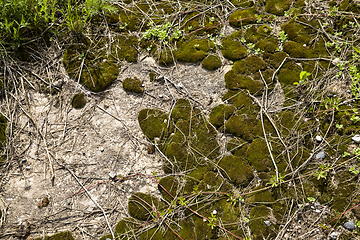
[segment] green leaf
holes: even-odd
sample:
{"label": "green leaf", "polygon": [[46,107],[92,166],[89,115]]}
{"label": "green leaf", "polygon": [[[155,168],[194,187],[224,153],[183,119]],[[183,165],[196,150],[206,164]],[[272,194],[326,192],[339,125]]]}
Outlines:
{"label": "green leaf", "polygon": [[360,53],[360,49],[359,48],[354,46],[355,47],[353,47],[356,52]]}
{"label": "green leaf", "polygon": [[310,73],[306,71],[302,71],[300,74],[300,81],[304,81],[310,74]]}

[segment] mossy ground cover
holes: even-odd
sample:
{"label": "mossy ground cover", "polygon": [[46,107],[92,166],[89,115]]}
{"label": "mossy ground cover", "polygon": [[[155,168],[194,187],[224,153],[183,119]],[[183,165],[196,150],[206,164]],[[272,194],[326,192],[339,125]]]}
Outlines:
{"label": "mossy ground cover", "polygon": [[[71,33],[72,39],[67,39],[63,60],[66,71],[73,80],[92,92],[103,92],[118,78],[122,65],[138,62],[139,53],[144,53],[155,58],[158,64],[169,67],[173,64],[190,63],[212,71],[230,64],[232,69],[226,73],[223,80],[228,92],[222,97],[223,103],[214,107],[208,116],[202,113],[203,107],[188,99],[175,99],[173,107],[168,111],[148,107],[138,112],[138,123],[148,141],[155,145],[165,159],[163,165],[166,176],[159,179],[159,187],[163,200],[144,193],[132,194],[128,203],[129,218],[120,221],[115,228],[115,236],[119,239],[239,239],[247,237],[257,239],[283,237],[288,219],[284,215],[301,211],[301,205],[316,202],[330,209],[327,219],[321,219],[315,224],[335,228],[349,219],[359,220],[358,209],[354,209],[331,224],[327,223],[359,202],[357,192],[360,149],[350,138],[359,133],[359,60],[358,21],[359,5],[356,1],[325,2],[321,13],[304,1],[286,1],[270,0],[257,2],[234,0],[216,5],[214,1],[201,1],[196,5],[190,1],[178,1],[181,7],[166,1],[137,2],[124,0],[125,7],[116,6],[116,11],[95,14],[79,31],[79,21]],[[137,93],[144,93],[142,82],[136,78],[125,78],[122,83],[125,90]],[[285,92],[284,102],[276,103],[272,89],[277,82]],[[0,151],[5,145],[6,121],[4,117],[0,122]],[[72,99],[73,108],[81,108],[87,103],[82,93]],[[347,89],[330,87],[330,81],[347,83]],[[233,28],[233,33],[224,37],[222,25]],[[222,133],[225,139],[224,147],[220,144],[219,137]],[[72,239],[68,233],[60,233],[68,238]],[[96,24],[103,26],[106,31],[98,28]],[[101,239],[113,238],[111,234]],[[16,36],[16,30],[8,30]],[[47,239],[59,239],[55,235]],[[224,19],[224,8],[228,14]],[[5,87],[3,80],[0,91]],[[156,79],[153,71],[151,78]]]}

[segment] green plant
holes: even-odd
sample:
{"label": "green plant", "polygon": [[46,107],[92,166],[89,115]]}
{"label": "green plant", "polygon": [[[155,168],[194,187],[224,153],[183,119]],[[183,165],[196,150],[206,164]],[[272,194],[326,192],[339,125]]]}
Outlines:
{"label": "green plant", "polygon": [[283,30],[279,32],[279,39],[282,43],[286,42],[286,41],[288,37],[288,36],[285,32],[284,30]]}
{"label": "green plant", "polygon": [[310,73],[306,71],[302,71],[300,74],[300,78],[299,82],[294,82],[293,85],[299,85],[301,86],[305,84],[306,80],[310,74]]}
{"label": "green plant", "polygon": [[233,206],[234,206],[238,203],[240,202],[244,202],[244,200],[240,194],[239,192],[232,192],[234,193],[229,193],[227,194],[228,198],[227,201],[232,203],[230,204]]}
{"label": "green plant", "polygon": [[88,17],[92,17],[92,16],[103,12],[104,10],[109,12],[112,13],[116,12],[116,8],[110,4],[103,0],[86,0],[85,5],[85,11],[88,16]]}
{"label": "green plant", "polygon": [[207,225],[211,227],[211,229],[215,229],[213,228],[216,227],[216,220],[217,222],[216,214],[215,216],[212,212],[211,215],[208,219],[209,219],[209,223]]}
{"label": "green plant", "polygon": [[315,202],[317,200],[313,197],[307,197],[307,200],[310,202]]}
{"label": "green plant", "polygon": [[329,165],[331,164],[324,165],[326,164],[320,164],[319,169],[320,170],[317,170],[314,174],[315,178],[316,176],[318,181],[319,180],[322,178],[326,179],[327,177],[328,172],[333,168]]}
{"label": "green plant", "polygon": [[272,175],[272,176],[269,182],[271,185],[271,187],[277,187],[279,184],[284,182],[284,177],[286,176],[281,176],[281,174],[279,174],[278,179],[277,179],[276,175]]}
{"label": "green plant", "polygon": [[147,40],[153,39],[158,40],[163,43],[166,44],[170,41],[174,39],[176,40],[180,38],[182,35],[182,33],[180,29],[171,29],[171,23],[167,21],[165,21],[165,23],[161,25],[154,25],[154,23],[150,21],[147,25],[151,27],[143,33],[143,38]]}
{"label": "green plant", "polygon": [[357,175],[359,172],[359,170],[355,170],[355,167],[353,166],[351,166],[349,170],[352,174]]}

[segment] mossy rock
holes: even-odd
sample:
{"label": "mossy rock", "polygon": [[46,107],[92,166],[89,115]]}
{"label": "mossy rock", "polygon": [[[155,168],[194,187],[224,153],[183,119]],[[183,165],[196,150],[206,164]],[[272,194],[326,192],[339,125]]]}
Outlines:
{"label": "mossy rock", "polygon": [[189,121],[191,116],[193,116],[200,113],[198,111],[195,113],[193,108],[189,100],[185,99],[178,99],[176,102],[175,106],[172,111],[171,114],[171,118],[175,123],[179,121],[180,120],[184,120]]}
{"label": "mossy rock", "polygon": [[119,37],[118,37],[112,47],[116,49],[116,50],[112,51],[116,53],[116,55],[117,59],[121,60],[125,60],[128,62],[133,63],[137,62],[138,54],[136,47],[138,43],[138,39],[134,36],[123,35]]}
{"label": "mossy rock", "polygon": [[187,62],[192,63],[199,62],[205,58],[207,54],[207,52],[211,51],[214,47],[214,43],[210,41],[207,39],[192,39],[192,40],[184,42],[179,42],[179,46],[177,51],[175,53],[175,57],[178,61],[183,62]]}
{"label": "mossy rock", "polygon": [[197,123],[193,121],[192,122],[193,129],[189,139],[191,147],[195,150],[195,156],[197,157],[197,161],[201,164],[201,159],[207,160],[208,159],[214,159],[218,157],[220,153],[219,151],[220,147],[216,139],[217,133],[216,129],[210,124],[207,121],[203,120],[205,122],[199,122]]}
{"label": "mossy rock", "polygon": [[222,63],[220,57],[216,55],[210,55],[203,59],[201,63],[204,68],[212,71],[217,69],[221,67]]}
{"label": "mossy rock", "polygon": [[[165,153],[167,157],[172,163],[173,164],[171,164],[167,162],[164,163],[163,168],[166,173],[170,173],[174,171],[178,172],[179,171],[185,171],[190,169],[193,168],[196,162],[195,162],[194,158],[191,153],[187,146],[183,143],[172,142],[166,149]],[[173,168],[173,165],[175,169],[171,169]]]}
{"label": "mossy rock", "polygon": [[[257,240],[268,239],[272,239],[277,235],[277,231],[276,227],[273,222],[274,218],[273,214],[272,213],[272,209],[263,205],[259,206],[257,206],[252,208],[250,214],[250,220],[249,224],[251,231],[252,235],[252,239]],[[272,224],[269,226],[265,225],[264,221],[270,221]]]}
{"label": "mossy rock", "polygon": [[268,90],[270,93],[273,89],[274,86],[275,88],[275,84],[269,86],[269,84],[275,83],[272,80],[273,75],[275,71],[269,68],[268,68],[262,71],[261,72],[261,76],[259,72],[257,72],[251,75],[252,78],[256,80],[260,80],[264,79],[265,81],[268,85]]}
{"label": "mossy rock", "polygon": [[235,71],[231,70],[225,74],[225,78],[226,88],[233,90],[242,89],[247,89],[252,94],[260,94],[260,90],[264,89],[263,88],[263,82],[259,80],[254,80],[248,76],[235,73]]}
{"label": "mossy rock", "polygon": [[85,95],[82,93],[81,93],[74,95],[74,96],[71,103],[72,107],[76,109],[80,109],[84,107],[85,106],[87,101]]}
{"label": "mossy rock", "polygon": [[273,54],[268,53],[264,53],[263,55],[263,59],[269,64],[273,67],[277,69],[279,67],[286,57],[289,57],[287,53],[283,52],[277,52]]}
{"label": "mossy rock", "polygon": [[222,178],[212,171],[207,171],[198,185],[198,189],[201,191],[204,191],[215,190],[219,188],[223,182]]}
{"label": "mossy rock", "polygon": [[248,145],[248,143],[242,139],[237,137],[233,137],[226,145],[226,149],[229,151],[235,156],[241,157],[245,157],[245,155]]}
{"label": "mossy rock", "polygon": [[162,230],[156,227],[148,230],[139,235],[138,239],[141,240],[146,240],[150,239],[155,240],[159,240],[164,239],[164,234],[163,236]]}
{"label": "mossy rock", "polygon": [[257,20],[257,15],[256,17],[257,11],[254,9],[256,8],[249,8],[245,10],[240,10],[236,11],[229,16],[229,24],[233,27],[241,27],[246,25],[255,23]]}
{"label": "mossy rock", "polygon": [[288,85],[293,85],[294,82],[299,82],[300,79],[301,67],[294,63],[295,62],[288,61],[283,65],[278,74],[278,79],[280,83]]}
{"label": "mossy rock", "polygon": [[231,3],[238,8],[246,8],[254,6],[254,2],[251,0],[232,0]]}
{"label": "mossy rock", "polygon": [[212,228],[207,225],[209,223],[202,220],[204,219],[197,216],[194,216],[193,219],[194,219],[196,238],[198,240],[202,240],[213,239],[217,237],[216,231],[213,231],[216,229],[210,229]]}
{"label": "mossy rock", "polygon": [[245,115],[247,114],[244,114],[240,115],[235,115],[231,116],[227,122],[226,121],[225,128],[226,132],[232,134],[241,138],[247,141],[252,141],[254,138],[252,131],[257,122],[255,118],[251,116]]}
{"label": "mossy rock", "polygon": [[45,236],[45,238],[41,237],[34,239],[37,240],[75,240],[71,233],[72,232],[66,231],[65,232],[61,232],[53,235],[51,236]]}
{"label": "mossy rock", "polygon": [[5,117],[1,114],[0,115],[0,151],[4,149],[6,145],[6,135],[7,121]]}
{"label": "mossy rock", "polygon": [[141,221],[147,221],[153,217],[154,217],[152,213],[154,212],[153,208],[159,211],[165,207],[163,203],[162,203],[156,198],[150,195],[142,193],[137,193],[135,194],[129,198],[128,205],[128,209],[130,216]]}
{"label": "mossy rock", "polygon": [[222,44],[221,51],[224,57],[230,60],[235,61],[239,60],[246,57],[247,55],[247,51],[246,47],[243,46],[241,42],[225,38],[222,42]]}
{"label": "mossy rock", "polygon": [[125,78],[122,83],[123,88],[127,91],[135,93],[140,93],[141,95],[144,91],[144,87],[142,85],[142,81],[136,77],[132,78]]}
{"label": "mossy rock", "polygon": [[120,220],[117,225],[116,225],[114,234],[121,239],[126,239],[126,237],[130,236],[136,231],[140,224],[139,223],[139,222],[134,219],[130,218],[125,218],[121,220]]}
{"label": "mossy rock", "polygon": [[106,50],[102,50],[101,44],[105,44],[101,42],[100,43],[97,49],[98,52],[92,52],[89,50],[93,46],[87,45],[89,44],[85,39],[83,43],[70,45],[65,52],[63,58],[63,62],[66,70],[69,75],[74,79],[79,79],[79,69],[82,69],[80,78],[80,82],[87,88],[92,91],[97,92],[105,90],[117,77],[119,73],[119,65],[115,59],[115,58],[110,55],[108,55]]}
{"label": "mossy rock", "polygon": [[170,50],[161,50],[163,51],[158,51],[156,54],[157,57],[156,58],[159,64],[163,66],[168,66],[174,63],[175,58],[174,54],[176,54]]}
{"label": "mossy rock", "polygon": [[247,70],[250,73],[255,73],[259,71],[260,70],[265,70],[266,68],[267,67],[265,62],[259,57],[255,55],[251,55],[244,60],[246,64]]}
{"label": "mossy rock", "polygon": [[154,109],[144,109],[139,112],[138,117],[138,121],[141,128],[144,133],[150,140],[154,142],[155,138],[159,138],[161,140],[167,137],[170,133],[167,127],[168,115],[160,110]]}
{"label": "mossy rock", "polygon": [[276,200],[275,196],[272,190],[270,189],[259,191],[256,190],[260,190],[265,187],[261,186],[260,186],[255,188],[251,190],[255,192],[254,193],[247,195],[245,201],[248,203],[254,203],[269,204],[273,204]]}
{"label": "mossy rock", "polygon": [[257,138],[250,144],[247,150],[246,155],[247,158],[249,162],[257,171],[262,172],[270,171],[274,168],[269,152],[266,142],[262,139],[261,138]]}
{"label": "mossy rock", "polygon": [[254,48],[257,49],[259,49],[265,52],[270,53],[275,53],[275,52],[279,45],[279,43],[278,39],[277,39],[273,37],[265,39],[259,41],[256,43]]}
{"label": "mossy rock", "polygon": [[[245,30],[244,36],[243,36],[246,41],[246,43],[256,43],[259,41],[269,38],[269,37],[271,34],[271,27],[267,25],[263,25],[259,26],[253,25]],[[239,35],[240,31],[236,32],[229,36],[237,37],[241,37]]]}
{"label": "mossy rock", "polygon": [[143,20],[138,13],[139,13],[139,10],[135,8],[131,9],[130,8],[128,12],[127,10],[120,11],[119,15],[122,25],[125,26],[126,24],[126,29],[127,29],[133,32],[138,31],[141,26],[142,26],[141,21]]}
{"label": "mossy rock", "polygon": [[343,0],[340,5],[339,8],[340,11],[353,12],[351,13],[359,14],[360,12],[360,6],[355,2],[351,0]]}
{"label": "mossy rock", "polygon": [[235,111],[235,107],[232,105],[231,105],[222,104],[217,106],[212,109],[209,115],[209,122],[218,128],[222,126],[226,120],[230,118],[230,117]]}
{"label": "mossy rock", "polygon": [[309,44],[310,40],[312,39],[310,35],[314,32],[310,28],[303,25],[299,23],[292,20],[293,21],[289,21],[281,26],[281,27],[285,32],[287,35],[289,40],[294,41],[302,45],[303,44]]}
{"label": "mossy rock", "polygon": [[[159,183],[158,188],[161,193],[163,198],[167,201],[169,202],[173,201],[176,196],[177,196],[180,183],[175,177],[171,176],[168,176],[161,179],[160,179]],[[172,195],[171,197],[169,194],[169,193]],[[164,189],[165,187],[165,191]]]}
{"label": "mossy rock", "polygon": [[218,164],[222,171],[224,171],[224,176],[227,176],[231,179],[229,179],[235,186],[240,187],[247,187],[248,185],[254,177],[254,174],[252,169],[245,159],[243,158],[231,155],[230,155],[223,157]]}
{"label": "mossy rock", "polygon": [[285,11],[289,10],[290,6],[292,2],[291,0],[268,0],[266,1],[265,10],[266,12],[274,14],[279,16],[283,16],[285,12]]}
{"label": "mossy rock", "polygon": [[227,92],[222,98],[223,101],[227,101],[232,104],[237,108],[242,108],[248,106],[253,105],[253,100],[242,90],[228,90]]}
{"label": "mossy rock", "polygon": [[288,53],[291,57],[298,58],[309,58],[314,57],[314,55],[312,51],[306,47],[305,48],[302,44],[292,41],[287,41],[283,46],[284,52]]}
{"label": "mossy rock", "polygon": [[194,11],[189,14],[183,21],[185,23],[183,28],[182,28],[186,34],[192,33],[190,34],[193,35],[204,35],[206,36],[210,34],[213,34],[219,31],[220,27],[216,25],[220,24],[219,19],[216,15],[209,13],[211,14],[204,14]]}

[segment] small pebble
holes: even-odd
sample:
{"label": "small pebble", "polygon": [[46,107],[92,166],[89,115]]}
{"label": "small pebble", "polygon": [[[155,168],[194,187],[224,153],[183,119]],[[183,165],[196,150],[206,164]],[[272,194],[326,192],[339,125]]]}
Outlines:
{"label": "small pebble", "polygon": [[336,58],[331,62],[335,65],[336,65],[340,62],[340,58]]}
{"label": "small pebble", "polygon": [[29,170],[32,168],[30,166],[25,166],[27,167],[24,169]]}
{"label": "small pebble", "polygon": [[27,159],[23,158],[21,161],[22,165],[23,164],[27,162]]}
{"label": "small pebble", "polygon": [[346,93],[351,94],[352,93],[351,90],[346,90]]}
{"label": "small pebble", "polygon": [[109,175],[110,178],[113,179],[116,177],[116,173],[114,172],[110,172]]}
{"label": "small pebble", "polygon": [[264,221],[264,222],[266,226],[270,226],[271,224],[271,222],[269,221]]}
{"label": "small pebble", "polygon": [[329,98],[333,97],[333,94],[328,94],[327,97],[331,97]]}
{"label": "small pebble", "polygon": [[332,232],[329,236],[329,240],[336,240],[338,238],[339,234],[338,232]]}
{"label": "small pebble", "polygon": [[354,135],[352,138],[352,140],[356,143],[360,143],[360,135]]}
{"label": "small pebble", "polygon": [[215,210],[214,209],[212,213],[214,214],[212,215],[215,215],[217,214],[217,211]]}
{"label": "small pebble", "polygon": [[100,147],[100,151],[103,152],[104,152],[104,148],[102,147]]}
{"label": "small pebble", "polygon": [[316,139],[317,142],[321,142],[322,141],[322,137],[318,135],[317,135],[315,139]]}
{"label": "small pebble", "polygon": [[349,220],[351,221],[346,222],[344,225],[345,228],[349,230],[354,230],[355,229],[355,225],[354,220]]}
{"label": "small pebble", "polygon": [[159,94],[159,98],[163,98],[163,95],[161,94]]}
{"label": "small pebble", "polygon": [[71,202],[68,198],[67,203],[68,206],[69,204],[70,206]]}
{"label": "small pebble", "polygon": [[315,158],[318,159],[324,159],[325,157],[325,152],[324,151],[320,151],[320,152],[316,154]]}

